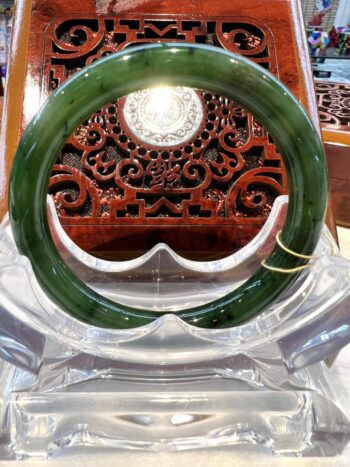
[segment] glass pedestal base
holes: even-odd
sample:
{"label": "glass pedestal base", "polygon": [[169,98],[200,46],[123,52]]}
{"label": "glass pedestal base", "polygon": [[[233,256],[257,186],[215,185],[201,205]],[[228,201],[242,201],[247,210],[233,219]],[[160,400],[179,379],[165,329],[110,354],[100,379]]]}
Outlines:
{"label": "glass pedestal base", "polygon": [[180,365],[136,365],[96,358],[85,354],[76,355],[64,360],[46,361],[37,376],[4,363],[1,381],[3,388],[2,435],[1,459],[58,458],[75,453],[80,455],[113,451],[178,451],[219,447],[235,451],[243,449],[250,453],[272,456],[340,456],[350,439],[350,425],[328,383],[326,367],[322,362],[290,374],[278,356],[277,346],[271,345],[259,354],[242,355],[200,364]]}
{"label": "glass pedestal base", "polygon": [[332,456],[340,454],[349,440],[350,426],[343,414],[333,403],[321,395],[307,391],[251,392],[241,391],[227,392],[197,392],[187,393],[170,391],[166,393],[159,392],[141,393],[63,393],[41,394],[24,393],[12,395],[9,408],[10,432],[10,451],[18,458],[34,456],[46,457],[59,455],[73,448],[103,450],[110,448],[138,450],[167,451],[224,446],[247,445],[251,448],[274,455],[315,456]]}
{"label": "glass pedestal base", "polygon": [[276,234],[283,223],[287,198],[276,201],[269,219],[255,240],[234,255],[218,262],[198,263],[185,260],[161,244],[142,258],[128,263],[111,263],[91,257],[71,244],[54,218],[51,223],[55,239],[64,258],[83,280],[100,293],[112,299],[171,312],[144,327],[127,330],[114,330],[98,328],[80,322],[65,313],[48,300],[35,279],[29,261],[19,255],[14,245],[8,221],[4,220],[0,228],[0,358],[1,428],[0,459],[7,465],[15,459],[64,457],[70,466],[73,458],[116,452],[120,455],[160,453],[196,453],[219,449],[270,456],[326,457],[340,455],[350,440],[350,424],[331,389],[327,377],[328,370],[322,360],[336,353],[350,341],[350,263],[339,255],[336,246],[326,230],[315,252],[319,259],[262,315],[238,327],[212,330],[187,325],[176,314],[184,306],[208,302],[235,289],[258,268],[273,246]]}

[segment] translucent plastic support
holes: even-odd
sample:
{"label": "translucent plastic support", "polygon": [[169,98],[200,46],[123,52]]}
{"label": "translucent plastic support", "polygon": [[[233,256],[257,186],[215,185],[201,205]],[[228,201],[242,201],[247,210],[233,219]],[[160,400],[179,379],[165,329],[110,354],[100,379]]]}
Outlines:
{"label": "translucent plastic support", "polygon": [[249,278],[260,266],[263,259],[270,254],[274,247],[276,233],[282,229],[286,216],[288,196],[281,196],[276,200],[272,213],[264,227],[250,243],[235,253],[221,260],[200,262],[188,260],[180,256],[167,245],[163,243],[158,244],[146,253],[138,258],[128,261],[115,262],[103,260],[90,255],[78,247],[66,234],[58,219],[52,198],[48,196],[49,220],[51,233],[62,257],[81,279],[86,282],[98,292],[114,301],[147,310],[176,312],[183,309],[207,303],[228,293],[237,288]]}
{"label": "translucent plastic support", "polygon": [[[350,320],[346,311],[349,304],[349,280],[350,262],[339,256],[329,256],[332,250],[337,251],[334,242],[323,237],[314,253],[321,258],[285,294],[259,317],[241,326],[225,329],[209,330],[197,328],[185,323],[173,313],[161,317],[153,323],[140,328],[128,330],[112,330],[99,328],[77,321],[56,307],[43,293],[34,277],[28,260],[18,255],[14,246],[8,222],[4,220],[1,229],[0,283],[0,318],[3,324],[1,354],[5,359],[32,371],[40,365],[45,340],[49,338],[78,351],[101,357],[134,362],[170,364],[211,360],[257,349],[272,340],[278,342],[286,365],[292,369],[300,368],[333,354],[349,341],[349,328]],[[139,259],[125,263],[109,263],[93,258],[72,245],[60,227],[51,207],[52,229],[62,254],[78,274],[100,293],[124,302],[147,306],[153,302],[157,309],[175,311],[188,304],[205,303],[234,289],[256,268],[273,247],[275,235],[283,221],[287,197],[277,201],[268,221],[256,239],[239,252],[223,260],[210,263],[198,263],[185,260],[163,245],[159,245]]]}

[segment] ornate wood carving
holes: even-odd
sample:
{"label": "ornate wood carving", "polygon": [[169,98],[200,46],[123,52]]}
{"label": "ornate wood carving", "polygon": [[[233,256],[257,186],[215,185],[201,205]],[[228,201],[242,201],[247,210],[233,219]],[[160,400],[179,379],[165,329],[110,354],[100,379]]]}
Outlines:
{"label": "ornate wood carving", "polygon": [[[215,40],[213,28],[217,25],[223,45],[227,47],[238,47],[240,51],[260,62],[278,75],[304,105],[317,123],[317,109],[312,90],[312,78],[307,47],[302,40],[303,23],[299,0],[242,0],[209,2],[205,0],[165,0],[158,2],[143,0],[132,2],[108,0],[85,0],[79,3],[68,0],[18,0],[14,25],[16,41],[16,54],[11,55],[9,89],[6,98],[0,154],[0,216],[7,211],[7,188],[12,162],[19,136],[39,108],[40,104],[54,87],[95,55],[109,53],[108,48],[129,46],[118,32],[128,34],[128,41],[133,42],[132,33],[137,41],[167,40],[190,40],[189,35],[202,42]],[[93,179],[91,167],[87,172],[74,165],[77,160],[64,168],[56,167],[51,182],[52,193],[60,204],[60,220],[67,234],[82,248],[92,253],[116,259],[128,258],[140,255],[158,242],[165,242],[187,257],[207,259],[225,255],[243,246],[257,234],[266,218],[256,205],[250,210],[238,203],[245,215],[234,219],[220,215],[209,217],[184,216],[176,217],[147,217],[142,220],[136,217],[111,217],[103,210],[109,210],[109,205],[98,190],[106,190],[107,184]],[[257,161],[260,152],[263,162],[271,153],[270,141],[265,134],[267,146],[254,139],[259,148],[252,161]],[[132,29],[134,23],[119,24],[118,20],[127,18],[144,22],[145,28]],[[267,178],[284,187],[283,175],[268,171]],[[95,216],[88,208],[91,198],[97,200],[97,206],[104,205]],[[251,130],[248,116],[235,121],[237,126]],[[67,143],[65,150],[79,154],[81,164],[82,151]],[[280,168],[279,161],[268,160],[265,168]],[[94,190],[88,187],[96,182],[98,195],[94,198]],[[163,176],[164,186],[171,183],[170,176]],[[157,148],[156,152],[171,151],[171,147]],[[210,200],[221,206],[212,191]],[[118,143],[108,136],[107,140],[115,147]],[[235,172],[232,182],[237,183],[239,174]],[[171,24],[161,24],[160,20],[172,20]],[[122,117],[120,105],[115,118]],[[273,203],[275,193],[267,193]],[[154,184],[151,190],[159,190],[160,185]],[[248,196],[255,196],[256,185]],[[81,193],[74,179],[83,187]],[[126,136],[133,136],[126,127]],[[163,172],[170,171],[163,163]],[[217,134],[212,144],[218,144]],[[232,44],[232,30],[236,35]],[[57,165],[64,165],[61,157]],[[178,32],[180,37],[170,37]],[[157,20],[157,24],[145,23]],[[240,31],[248,28],[248,34]],[[129,152],[122,157],[129,158]],[[218,189],[225,189],[224,183]],[[67,209],[62,204],[70,205]]]}
{"label": "ornate wood carving", "polygon": [[[125,97],[107,105],[91,116],[69,139],[53,172],[49,187],[54,199],[62,224],[125,225],[209,225],[262,224],[266,221],[276,196],[286,192],[286,180],[280,157],[265,130],[251,114],[227,98],[203,91],[196,91],[204,115],[195,134],[186,143],[172,145],[169,141],[152,145],[136,137],[125,120]],[[278,73],[272,34],[264,25],[243,18],[205,19],[149,16],[106,16],[94,18],[72,16],[55,20],[47,30],[45,48],[46,64],[43,84],[45,93],[53,90],[76,71],[106,55],[137,44],[155,41],[183,41],[212,44],[246,56],[273,72]]]}
{"label": "ornate wood carving", "polygon": [[335,127],[335,129],[350,131],[350,85],[345,83],[323,82],[319,82],[315,81],[315,86],[321,123],[324,126],[328,127],[331,125]]}
{"label": "ornate wood carving", "polygon": [[45,81],[49,78],[49,89],[54,89],[68,77],[76,71],[104,56],[142,43],[161,42],[185,42],[204,43],[224,48],[233,52],[245,55],[277,75],[277,63],[272,34],[266,26],[257,21],[253,21],[242,17],[234,17],[197,19],[192,16],[187,18],[170,15],[165,17],[160,15],[148,15],[88,16],[83,14],[78,16],[72,15],[61,17],[51,23],[46,34],[45,44],[46,66]]}

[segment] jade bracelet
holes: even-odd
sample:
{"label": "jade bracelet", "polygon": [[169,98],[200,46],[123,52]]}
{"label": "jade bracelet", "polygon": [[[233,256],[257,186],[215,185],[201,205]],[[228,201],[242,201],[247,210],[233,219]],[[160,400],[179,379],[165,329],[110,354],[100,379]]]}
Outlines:
{"label": "jade bracelet", "polygon": [[[145,325],[159,318],[162,313],[141,310],[114,302],[98,294],[80,280],[61,258],[52,240],[48,224],[46,198],[51,170],[67,139],[81,123],[102,106],[132,92],[159,85],[178,85],[191,87],[226,96],[249,110],[267,128],[283,158],[287,173],[289,189],[289,202],[287,218],[281,237],[283,244],[289,249],[305,255],[312,255],[321,233],[327,202],[327,172],[324,151],[319,135],[313,124],[294,96],[275,78],[265,70],[244,58],[215,47],[183,43],[155,44],[131,48],[104,58],[77,73],[56,90],[47,100],[29,125],[18,147],[11,175],[9,209],[14,237],[20,252],[29,258],[37,280],[49,298],[70,315],[91,325],[112,328],[131,328]],[[191,325],[209,328],[227,327],[237,325],[258,315],[280,295],[297,277],[297,273],[285,274],[260,267],[256,273],[240,287],[223,297],[204,305],[180,311],[176,314]],[[305,265],[307,260],[295,257],[277,245],[265,263],[275,268],[288,269]]]}

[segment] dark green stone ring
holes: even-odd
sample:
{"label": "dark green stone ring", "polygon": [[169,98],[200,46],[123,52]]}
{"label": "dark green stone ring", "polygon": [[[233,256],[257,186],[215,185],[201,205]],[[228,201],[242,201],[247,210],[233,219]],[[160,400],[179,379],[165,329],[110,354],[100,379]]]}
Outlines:
{"label": "dark green stone ring", "polygon": [[[11,175],[9,208],[13,232],[19,251],[30,259],[36,277],[49,298],[72,316],[92,325],[111,328],[131,328],[145,325],[159,318],[161,313],[136,309],[113,302],[99,295],[82,282],[64,263],[53,242],[48,225],[46,199],[51,170],[66,140],[79,124],[104,105],[132,92],[157,85],[179,85],[202,89],[229,97],[251,111],[267,128],[283,158],[287,172],[290,196],[287,218],[281,237],[284,244],[291,250],[307,255],[312,254],[320,236],[326,209],[328,188],[325,155],[317,130],[298,102],[288,90],[268,72],[244,58],[214,47],[182,43],[156,44],[132,48],[105,58],[80,71],[60,87],[49,97],[28,127],[18,147]],[[234,326],[258,315],[282,293],[296,278],[298,274],[281,274],[261,267],[250,279],[237,289],[224,297],[207,304],[181,311],[177,315],[190,324],[201,327],[213,328]],[[267,261],[270,266],[287,269],[304,265],[306,261],[295,257],[276,246]]]}

